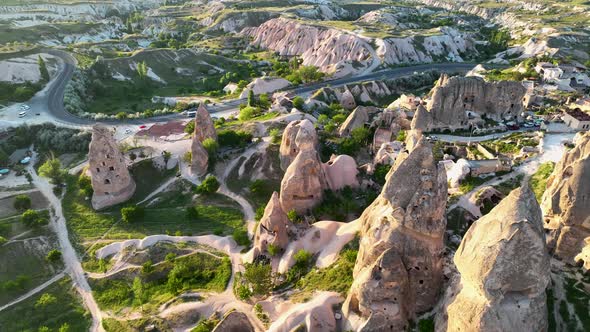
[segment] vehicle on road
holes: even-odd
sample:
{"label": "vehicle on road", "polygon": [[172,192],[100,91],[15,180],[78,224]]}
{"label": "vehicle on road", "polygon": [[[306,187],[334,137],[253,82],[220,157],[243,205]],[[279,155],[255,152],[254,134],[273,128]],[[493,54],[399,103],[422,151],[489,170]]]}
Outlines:
{"label": "vehicle on road", "polygon": [[25,117],[27,113],[26,111],[23,111],[18,114],[19,118]]}

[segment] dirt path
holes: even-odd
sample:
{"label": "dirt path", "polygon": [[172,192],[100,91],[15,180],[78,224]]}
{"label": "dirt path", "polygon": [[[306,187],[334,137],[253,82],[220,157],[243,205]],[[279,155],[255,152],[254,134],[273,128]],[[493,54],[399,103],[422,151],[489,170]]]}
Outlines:
{"label": "dirt path", "polygon": [[92,294],[91,289],[87,281],[79,259],[69,239],[65,218],[63,214],[61,202],[59,198],[53,193],[53,187],[47,180],[40,177],[36,172],[33,166],[36,159],[36,153],[35,153],[28,169],[33,179],[33,183],[49,201],[53,213],[53,221],[50,225],[57,234],[61,250],[64,263],[66,267],[66,272],[71,276],[74,286],[77,289],[92,317],[92,321],[91,332],[104,331],[102,324],[102,314]]}
{"label": "dirt path", "polygon": [[42,284],[36,287],[29,291],[25,294],[16,299],[11,302],[0,307],[0,311],[2,311],[27,299],[36,294],[40,292],[51,285],[55,282],[61,279],[65,276],[65,272],[61,272],[56,275]]}

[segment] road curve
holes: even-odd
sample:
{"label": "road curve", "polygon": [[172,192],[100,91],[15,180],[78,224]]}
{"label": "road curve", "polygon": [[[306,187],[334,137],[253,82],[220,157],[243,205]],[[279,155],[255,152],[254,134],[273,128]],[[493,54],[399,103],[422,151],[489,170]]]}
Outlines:
{"label": "road curve", "polygon": [[[111,125],[120,125],[139,124],[169,121],[175,119],[183,118],[183,115],[177,113],[144,119],[110,120],[96,120],[79,117],[66,111],[63,104],[63,100],[65,88],[72,77],[76,64],[76,59],[70,54],[66,52],[58,50],[47,50],[47,52],[62,59],[64,63],[63,68],[50,87],[47,94],[47,108],[51,116],[58,124],[78,126],[90,126],[97,123],[101,123]],[[308,93],[326,86],[335,87],[364,81],[394,79],[411,75],[418,72],[435,71],[450,73],[457,72],[466,72],[472,69],[476,65],[472,63],[432,63],[387,69],[359,76],[350,77],[324,81],[292,89],[285,91],[297,94],[303,94]],[[235,99],[207,107],[211,113],[215,113],[224,111],[237,110],[240,103],[244,103],[245,99]]]}

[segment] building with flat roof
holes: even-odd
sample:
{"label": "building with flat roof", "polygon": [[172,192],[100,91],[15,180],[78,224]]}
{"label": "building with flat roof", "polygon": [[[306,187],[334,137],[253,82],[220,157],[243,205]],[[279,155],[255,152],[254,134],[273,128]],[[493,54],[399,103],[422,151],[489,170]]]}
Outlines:
{"label": "building with flat roof", "polygon": [[578,108],[571,110],[564,110],[563,120],[566,125],[573,129],[578,131],[590,129],[590,114],[587,113]]}

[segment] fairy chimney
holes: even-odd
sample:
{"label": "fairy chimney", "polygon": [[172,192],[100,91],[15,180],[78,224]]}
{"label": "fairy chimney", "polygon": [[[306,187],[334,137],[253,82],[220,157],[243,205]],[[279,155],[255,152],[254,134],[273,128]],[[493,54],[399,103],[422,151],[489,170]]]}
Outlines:
{"label": "fairy chimney", "polygon": [[92,140],[89,147],[89,170],[91,177],[93,190],[92,205],[94,209],[98,210],[124,202],[131,198],[135,191],[136,185],[127,168],[126,161],[123,155],[119,150],[112,133],[105,127],[97,125],[93,127]]}

